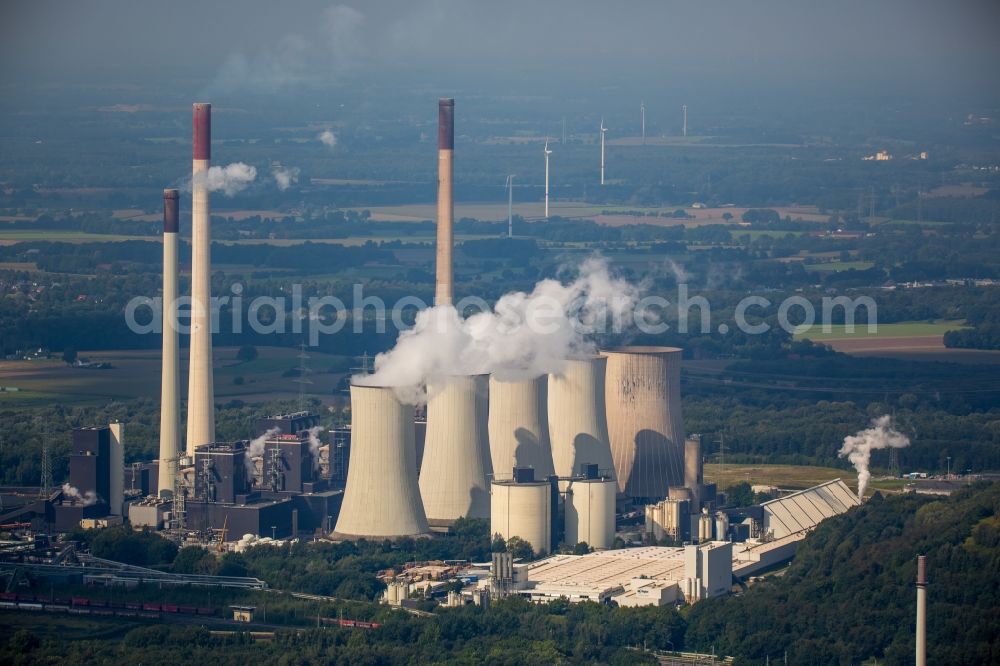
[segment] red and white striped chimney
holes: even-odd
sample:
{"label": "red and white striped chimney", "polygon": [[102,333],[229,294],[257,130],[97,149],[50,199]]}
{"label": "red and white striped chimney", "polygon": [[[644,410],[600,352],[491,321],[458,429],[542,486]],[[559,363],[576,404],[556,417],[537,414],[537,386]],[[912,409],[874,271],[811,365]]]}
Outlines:
{"label": "red and white striped chimney", "polygon": [[178,333],[176,327],[176,303],[178,288],[178,255],[179,191],[175,189],[166,189],[163,194],[164,201],[162,315],[161,411],[158,472],[158,493],[161,497],[166,493],[173,494],[180,446]]}
{"label": "red and white striped chimney", "polygon": [[438,144],[439,172],[437,210],[436,261],[436,278],[435,305],[450,305],[453,301],[453,270],[452,261],[453,239],[453,163],[454,141],[454,99],[442,98],[439,103]]}
{"label": "red and white striped chimney", "polygon": [[193,109],[192,229],[191,321],[186,453],[192,458],[196,447],[214,442],[215,438],[211,316],[211,240],[209,198],[207,179],[210,163],[211,141],[211,105],[206,103],[194,103]]}

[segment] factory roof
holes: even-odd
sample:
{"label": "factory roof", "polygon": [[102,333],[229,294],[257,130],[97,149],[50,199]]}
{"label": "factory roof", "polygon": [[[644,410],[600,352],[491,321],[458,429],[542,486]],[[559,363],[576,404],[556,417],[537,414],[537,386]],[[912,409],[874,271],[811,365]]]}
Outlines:
{"label": "factory roof", "polygon": [[811,529],[826,518],[841,514],[852,508],[861,504],[860,499],[844,483],[841,479],[836,479],[762,504],[765,518],[765,528],[773,532],[777,538]]}

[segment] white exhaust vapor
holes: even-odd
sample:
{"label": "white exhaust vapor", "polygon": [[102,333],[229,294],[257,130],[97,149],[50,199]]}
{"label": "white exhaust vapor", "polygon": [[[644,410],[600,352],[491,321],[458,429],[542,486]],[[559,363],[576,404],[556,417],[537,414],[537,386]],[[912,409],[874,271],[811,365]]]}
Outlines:
{"label": "white exhaust vapor", "polygon": [[280,428],[271,428],[255,439],[251,440],[246,452],[244,459],[245,466],[249,477],[253,477],[254,468],[252,458],[263,456],[265,448],[265,442],[281,432]]}
{"label": "white exhaust vapor", "polygon": [[237,162],[223,166],[212,166],[206,171],[195,175],[191,185],[204,185],[209,192],[220,191],[227,196],[233,196],[244,189],[256,179],[257,171],[255,167],[241,162]]}
{"label": "white exhaust vapor", "polygon": [[396,387],[400,399],[411,404],[426,401],[426,384],[447,376],[493,374],[502,381],[525,380],[561,371],[566,358],[594,353],[597,349],[591,339],[605,316],[618,323],[634,310],[639,299],[639,288],[625,280],[613,277],[604,258],[590,258],[581,265],[578,277],[568,284],[549,279],[537,283],[531,293],[515,292],[502,296],[492,309],[463,319],[452,305],[440,305],[419,312],[414,328],[402,332],[394,348],[375,357],[375,374],[354,376],[353,382],[360,385]]}
{"label": "white exhaust vapor", "polygon": [[861,431],[852,436],[845,437],[842,447],[838,453],[838,457],[847,457],[858,472],[858,498],[862,499],[870,481],[869,465],[872,451],[891,448],[904,448],[910,445],[909,438],[892,428],[892,420],[890,415],[884,415],[872,420],[871,427]]}
{"label": "white exhaust vapor", "polygon": [[98,497],[94,491],[87,491],[86,493],[82,493],[75,487],[66,482],[62,487],[62,490],[65,496],[71,499],[78,501],[84,506],[91,506],[97,503]]}
{"label": "white exhaust vapor", "polygon": [[320,468],[320,448],[322,443],[319,437],[319,434],[322,430],[322,426],[315,426],[307,430],[308,436],[309,449],[312,459],[313,469],[318,471]]}
{"label": "white exhaust vapor", "polygon": [[292,185],[298,182],[300,172],[300,168],[294,167],[289,168],[287,167],[278,166],[272,168],[272,175],[279,190],[284,191],[288,190]]}

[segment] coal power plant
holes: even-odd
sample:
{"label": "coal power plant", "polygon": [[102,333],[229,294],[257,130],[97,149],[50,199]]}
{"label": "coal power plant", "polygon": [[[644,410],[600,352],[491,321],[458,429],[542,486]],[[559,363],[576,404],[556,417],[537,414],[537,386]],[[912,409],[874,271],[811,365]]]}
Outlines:
{"label": "coal power plant", "polygon": [[[184,538],[232,542],[248,536],[277,539],[307,537],[338,540],[434,537],[464,518],[487,520],[494,535],[525,540],[538,555],[581,545],[600,550],[614,547],[621,530],[645,520],[644,532],[651,541],[667,537],[703,541],[728,536],[729,524],[714,514],[715,488],[703,482],[701,438],[685,433],[681,415],[680,348],[628,347],[566,351],[538,370],[498,366],[487,372],[432,368],[420,386],[384,382],[364,371],[351,378],[349,422],[324,423],[320,415],[306,410],[257,416],[245,439],[219,442],[215,437],[210,214],[211,104],[193,105],[191,205],[191,320],[186,423],[182,423],[180,345],[176,308],[179,297],[179,236],[182,190],[163,191],[162,353],[159,452],[156,461],[131,466],[128,492],[124,491],[123,425],[74,430],[69,482],[21,517],[68,531],[81,524],[128,522]],[[453,308],[455,100],[442,98],[438,104],[438,180],[435,307]]]}

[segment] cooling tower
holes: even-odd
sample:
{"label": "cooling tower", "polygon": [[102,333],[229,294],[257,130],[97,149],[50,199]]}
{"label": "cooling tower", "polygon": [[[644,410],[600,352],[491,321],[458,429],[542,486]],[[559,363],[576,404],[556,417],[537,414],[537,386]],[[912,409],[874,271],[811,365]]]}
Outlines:
{"label": "cooling tower", "polygon": [[391,387],[360,386],[351,384],[352,434],[350,460],[343,500],[333,538],[379,537],[388,538],[424,534],[429,531],[417,481],[413,435],[413,407],[401,403]]}
{"label": "cooling tower", "polygon": [[566,360],[562,373],[549,375],[547,413],[549,425],[549,436],[555,473],[560,477],[568,477],[578,474],[582,463],[597,464],[602,473],[614,475],[614,467],[609,443],[604,398],[605,371],[607,360],[601,357]]}
{"label": "cooling tower", "polygon": [[613,478],[597,478],[595,479],[574,479],[567,490],[565,506],[565,543],[571,546],[584,542],[594,549],[609,549],[613,546],[615,535],[615,501],[617,485]]}
{"label": "cooling tower", "polygon": [[608,359],[606,385],[607,421],[619,488],[625,494],[635,499],[654,500],[666,497],[670,486],[684,483],[684,432],[680,400],[680,371],[681,349],[666,347],[624,347],[603,352]]}
{"label": "cooling tower", "polygon": [[428,386],[430,397],[427,408],[427,430],[419,481],[420,493],[429,525],[445,527],[461,517],[489,518],[490,502],[487,478],[492,473],[487,442],[488,375],[450,376]]}
{"label": "cooling tower", "polygon": [[552,455],[549,439],[547,412],[547,376],[519,381],[503,381],[491,376],[489,383],[489,446],[494,474],[506,474],[515,467],[532,467],[539,479],[554,474]]}
{"label": "cooling tower", "polygon": [[173,496],[180,444],[178,336],[176,326],[176,311],[174,306],[178,295],[178,260],[179,192],[175,189],[166,189],[164,195],[163,272],[162,303],[162,344],[161,401],[158,478],[158,495],[163,496]]}
{"label": "cooling tower", "polygon": [[453,300],[453,269],[452,260],[453,238],[453,170],[454,134],[454,99],[441,98],[439,102],[438,137],[438,155],[439,163],[437,212],[436,261],[436,280],[435,305],[450,305]]}
{"label": "cooling tower", "polygon": [[195,103],[193,107],[192,231],[192,252],[189,386],[188,391],[186,452],[193,458],[195,447],[215,442],[211,323],[211,264],[210,255],[211,235],[207,175],[210,163],[211,123],[211,104]]}
{"label": "cooling tower", "polygon": [[547,481],[518,482],[513,480],[491,482],[491,492],[492,496],[490,517],[491,534],[499,534],[505,541],[515,536],[529,542],[537,555],[551,551],[552,530],[552,504],[553,492],[552,485]]}

